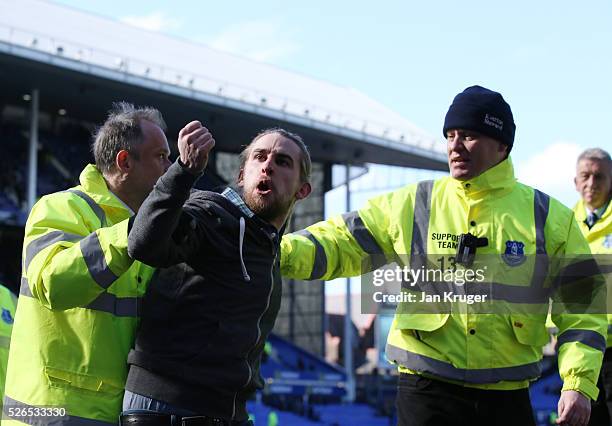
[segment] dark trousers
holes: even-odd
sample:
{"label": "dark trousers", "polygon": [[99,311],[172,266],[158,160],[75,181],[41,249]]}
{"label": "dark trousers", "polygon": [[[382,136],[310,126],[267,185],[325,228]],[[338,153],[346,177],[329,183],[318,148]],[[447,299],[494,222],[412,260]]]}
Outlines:
{"label": "dark trousers", "polygon": [[241,421],[234,421],[202,416],[190,416],[184,417],[177,415],[146,410],[123,411],[119,417],[119,426],[254,426],[253,422],[249,420]]}
{"label": "dark trousers", "polygon": [[406,426],[536,426],[529,397],[528,389],[504,391],[468,388],[416,375],[402,373],[399,378],[396,405],[398,416],[398,425]]}
{"label": "dark trousers", "polygon": [[253,422],[249,420],[238,421],[234,420],[226,420],[208,417],[204,419],[198,413],[143,395],[133,392],[129,390],[125,390],[120,425],[125,426],[204,426],[212,425],[217,426],[253,426]]}
{"label": "dark trousers", "polygon": [[599,395],[597,400],[591,403],[591,415],[589,423],[589,426],[610,426],[612,423],[612,348],[607,348],[605,352],[600,374],[597,385],[599,390]]}

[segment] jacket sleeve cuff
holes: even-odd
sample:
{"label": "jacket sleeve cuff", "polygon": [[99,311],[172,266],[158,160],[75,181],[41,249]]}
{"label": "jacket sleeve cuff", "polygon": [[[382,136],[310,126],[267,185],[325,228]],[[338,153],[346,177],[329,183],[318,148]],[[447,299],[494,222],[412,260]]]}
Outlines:
{"label": "jacket sleeve cuff", "polygon": [[562,391],[571,390],[577,391],[581,393],[587,397],[593,400],[597,399],[599,393],[599,389],[597,388],[596,384],[587,379],[582,377],[572,376],[567,376],[564,380]]}
{"label": "jacket sleeve cuff", "polygon": [[128,255],[128,232],[129,220],[126,219],[113,226],[97,230],[102,249],[105,253],[105,257],[109,267],[115,275],[119,276],[126,272],[131,266],[134,260]]}
{"label": "jacket sleeve cuff", "polygon": [[178,158],[161,177],[158,181],[157,185],[163,192],[172,194],[175,193],[188,193],[201,175],[196,175],[188,171],[182,164]]}

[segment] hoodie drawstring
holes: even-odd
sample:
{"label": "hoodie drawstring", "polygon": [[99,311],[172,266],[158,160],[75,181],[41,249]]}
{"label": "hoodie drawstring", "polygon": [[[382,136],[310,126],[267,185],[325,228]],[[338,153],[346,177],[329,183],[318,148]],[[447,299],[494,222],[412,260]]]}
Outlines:
{"label": "hoodie drawstring", "polygon": [[243,246],[245,230],[245,221],[244,217],[240,217],[239,223],[240,227],[239,240],[239,252],[241,265],[243,276],[246,282],[250,282],[250,277],[247,270],[244,262],[243,253]]}

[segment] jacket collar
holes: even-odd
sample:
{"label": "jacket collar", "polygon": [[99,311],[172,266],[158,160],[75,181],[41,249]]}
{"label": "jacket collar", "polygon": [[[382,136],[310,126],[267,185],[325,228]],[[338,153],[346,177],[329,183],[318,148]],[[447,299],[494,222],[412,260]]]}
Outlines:
{"label": "jacket collar", "polygon": [[109,190],[103,176],[96,166],[92,164],[88,164],[81,173],[79,177],[80,184],[87,194],[98,204],[124,210],[129,210],[126,204],[121,201],[118,197]]}
{"label": "jacket collar", "polygon": [[227,187],[221,194],[230,201],[245,215],[251,219],[255,214],[246,204],[239,193],[230,187]]}
{"label": "jacket collar", "polygon": [[[573,210],[578,223],[583,223],[586,219],[586,207],[582,199],[576,203]],[[604,222],[609,219],[612,215],[612,198],[608,202],[607,206],[602,215],[598,214],[598,220],[596,223],[600,222]]]}
{"label": "jacket collar", "polygon": [[467,198],[482,198],[490,194],[490,192],[499,190],[510,191],[516,183],[512,161],[510,157],[477,176],[471,179],[463,181],[451,178],[452,182],[459,194]]}

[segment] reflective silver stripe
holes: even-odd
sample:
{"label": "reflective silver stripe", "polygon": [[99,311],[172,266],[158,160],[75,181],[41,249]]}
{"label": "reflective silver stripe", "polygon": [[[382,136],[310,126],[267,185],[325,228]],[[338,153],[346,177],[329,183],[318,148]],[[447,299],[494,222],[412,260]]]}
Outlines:
{"label": "reflective silver stripe", "polygon": [[466,290],[467,294],[487,294],[487,290],[490,299],[496,301],[505,301],[510,303],[533,304],[540,304],[547,303],[553,290],[546,288],[538,288],[512,285],[494,282],[488,285],[479,283],[473,286],[470,284]]}
{"label": "reflective silver stripe", "polygon": [[505,301],[510,303],[539,304],[547,303],[552,293],[552,289],[537,287],[528,287],[494,282],[489,284],[483,283],[476,283],[466,286],[466,293],[471,294],[489,294],[489,299],[497,301]]}
{"label": "reflective silver stripe", "polygon": [[85,307],[89,309],[110,313],[118,317],[138,317],[141,298],[135,297],[126,297],[118,298],[113,294],[104,292],[100,294],[96,299]]}
{"label": "reflective silver stripe", "polygon": [[536,237],[536,257],[531,282],[532,287],[542,288],[548,274],[549,266],[549,260],[546,254],[545,226],[549,210],[550,199],[548,195],[534,188],[534,218]]}
{"label": "reflective silver stripe", "polygon": [[61,241],[72,242],[76,242],[83,238],[83,236],[61,231],[53,231],[31,241],[26,248],[25,265],[26,271],[35,256],[40,252],[51,245]]}
{"label": "reflective silver stripe", "polygon": [[90,196],[83,192],[78,190],[71,189],[66,191],[74,194],[78,196],[84,200],[90,207],[94,213],[98,218],[100,222],[100,227],[106,227],[107,225],[105,212],[103,210]]}
{"label": "reflective silver stripe", "polygon": [[[55,417],[51,416],[47,417],[38,415],[26,416],[9,416],[9,408],[18,411],[27,413],[29,410],[33,411],[37,406],[24,403],[13,399],[6,395],[3,397],[3,420],[13,419],[30,425],[37,426],[113,426],[117,423],[109,423],[104,421],[69,415]],[[56,408],[63,408],[61,405]],[[46,408],[51,407],[47,405]]]}
{"label": "reflective silver stripe", "polygon": [[33,297],[33,295],[30,288],[28,283],[27,278],[22,276],[21,278],[20,293],[19,291],[20,296]]}
{"label": "reflective silver stripe", "polygon": [[[140,304],[142,299],[137,297],[117,297],[116,295],[109,293],[101,293],[96,299],[86,306],[81,308],[89,309],[97,311],[104,312],[120,317],[138,317]],[[20,291],[20,296],[30,297],[33,298],[31,291],[26,278],[22,276]]]}
{"label": "reflective silver stripe", "polygon": [[427,252],[427,238],[429,225],[431,206],[431,197],[434,181],[432,180],[418,182],[415,198],[413,222],[413,227],[411,247],[411,257],[425,255]]}
{"label": "reflective silver stripe", "polygon": [[[536,249],[537,257],[530,287],[498,283],[470,283],[470,286],[463,289],[466,294],[484,294],[489,295],[491,300],[501,300],[514,303],[545,303],[551,294],[551,290],[544,289],[543,284],[548,272],[549,265],[546,255],[545,225],[549,211],[550,197],[540,191],[534,190],[534,217],[536,237]],[[413,236],[411,244],[411,267],[415,269],[425,262],[424,257],[427,251],[427,239],[431,210],[431,199],[434,181],[423,181],[418,184],[415,198],[413,228]],[[422,287],[417,286],[411,287],[404,285],[404,287],[417,291],[423,291],[429,294],[441,294],[445,291],[452,289],[447,283],[424,283]]]}
{"label": "reflective silver stripe", "polygon": [[387,344],[386,349],[386,355],[390,360],[407,368],[418,372],[427,373],[438,377],[462,382],[476,384],[495,383],[501,381],[519,381],[535,379],[541,375],[541,363],[537,362],[509,367],[503,367],[483,369],[464,369],[455,367],[449,363],[418,354]]}
{"label": "reflective silver stripe", "polygon": [[377,255],[382,255],[383,251],[377,242],[374,237],[366,227],[357,211],[353,211],[341,215],[349,231],[365,253]]}
{"label": "reflective silver stripe", "polygon": [[608,333],[611,334],[612,334],[612,324],[609,324],[608,327]]}
{"label": "reflective silver stripe", "polygon": [[[488,294],[491,300],[499,300],[514,303],[543,303],[547,301],[552,291],[542,288],[541,284],[533,287],[535,281],[541,281],[538,277],[544,277],[548,268],[548,262],[545,256],[537,256],[545,259],[541,262],[536,260],[536,270],[533,276],[532,285],[533,288],[499,283],[473,283],[460,290],[468,294]],[[416,269],[425,262],[425,256],[427,252],[427,241],[431,209],[431,200],[434,180],[418,182],[415,198],[413,226],[413,235],[411,245],[411,268]],[[536,229],[536,249],[538,254],[546,255],[544,231],[545,223],[548,215],[549,199],[547,195],[536,190],[534,197],[534,210]],[[429,294],[442,294],[446,291],[457,288],[444,282],[440,283],[429,282],[411,287],[405,283],[404,287],[417,291],[423,291]]]}
{"label": "reflective silver stripe", "polygon": [[548,195],[536,189],[534,191],[534,213],[536,236],[536,254],[546,254],[545,239],[545,225],[549,211],[549,207],[550,199]]}
{"label": "reflective silver stripe", "polygon": [[604,352],[606,349],[606,338],[597,332],[590,330],[575,329],[573,330],[568,330],[564,332],[558,337],[557,346],[558,348],[565,343],[572,342],[578,342]]}
{"label": "reflective silver stripe", "polygon": [[0,347],[3,348],[9,348],[11,339],[10,336],[0,336]]}
{"label": "reflective silver stripe", "polygon": [[103,250],[96,232],[95,231],[80,241],[80,246],[84,260],[93,279],[104,289],[108,288],[118,278],[110,269],[105,259]]}
{"label": "reflective silver stripe", "polygon": [[602,274],[601,268],[593,258],[577,262],[567,266],[560,271],[554,283],[554,287],[557,287],[573,283],[582,279],[595,276]]}
{"label": "reflective silver stripe", "polygon": [[319,279],[326,273],[327,269],[327,260],[325,252],[323,247],[310,232],[304,229],[296,232],[293,234],[302,236],[308,238],[315,246],[315,257],[313,266],[311,274],[308,280],[312,280]]}

